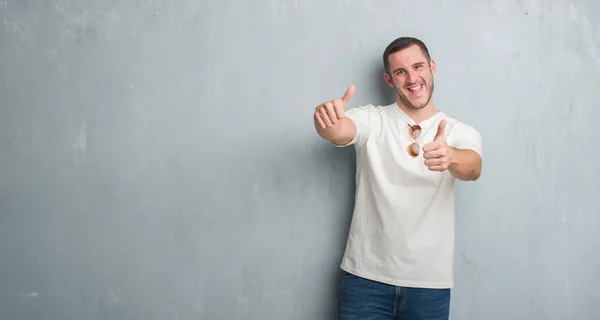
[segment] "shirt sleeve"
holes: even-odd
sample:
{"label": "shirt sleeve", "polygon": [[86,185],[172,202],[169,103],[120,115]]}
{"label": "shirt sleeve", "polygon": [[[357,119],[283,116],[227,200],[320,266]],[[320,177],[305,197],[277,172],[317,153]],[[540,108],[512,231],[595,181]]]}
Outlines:
{"label": "shirt sleeve", "polygon": [[371,131],[371,115],[373,106],[369,105],[367,106],[362,106],[349,109],[345,111],[345,117],[346,117],[353,121],[356,127],[356,133],[353,139],[349,142],[345,144],[341,145],[333,144],[335,146],[340,147],[344,147],[352,145],[362,145],[367,139]]}
{"label": "shirt sleeve", "polygon": [[472,150],[476,152],[483,157],[482,136],[479,131],[474,128],[473,126],[461,123],[456,126],[452,135],[453,136],[452,140],[453,140],[452,146],[458,149],[468,149]]}

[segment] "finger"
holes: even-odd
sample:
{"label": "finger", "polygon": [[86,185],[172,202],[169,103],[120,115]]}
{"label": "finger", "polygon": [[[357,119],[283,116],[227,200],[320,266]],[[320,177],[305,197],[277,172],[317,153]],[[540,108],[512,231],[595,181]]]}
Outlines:
{"label": "finger", "polygon": [[435,136],[435,140],[445,137],[444,136],[446,124],[447,123],[446,119],[443,119],[440,123],[438,127],[438,129]]}
{"label": "finger", "polygon": [[342,99],[343,104],[344,108],[346,106],[353,95],[355,91],[355,86],[353,85],[351,85],[347,90],[344,95]]}
{"label": "finger", "polygon": [[447,155],[447,151],[443,148],[440,148],[430,151],[424,153],[423,157],[426,159],[430,159],[444,157]]}
{"label": "finger", "polygon": [[434,166],[440,166],[444,164],[446,160],[445,157],[441,157],[443,158],[438,158],[428,159],[424,161],[425,165],[429,167]]}
{"label": "finger", "polygon": [[445,170],[443,166],[435,165],[437,166],[430,166],[427,168],[431,171],[443,171]]}
{"label": "finger", "polygon": [[428,152],[439,149],[442,145],[443,144],[439,141],[435,141],[428,143],[423,146],[423,152],[427,153]]}
{"label": "finger", "polygon": [[344,116],[344,105],[342,99],[337,98],[339,99],[333,99],[334,110],[336,115],[338,119],[342,119]]}
{"label": "finger", "polygon": [[325,102],[326,111],[329,118],[332,123],[335,124],[337,123],[338,118],[335,111],[335,108],[332,102],[327,102],[326,104]]}
{"label": "finger", "polygon": [[332,125],[331,121],[327,112],[327,108],[323,107],[324,108],[320,108],[319,113],[320,111],[320,115],[326,126],[327,127],[332,126]]}
{"label": "finger", "polygon": [[324,128],[325,130],[326,126],[324,122],[322,119],[319,111],[316,111],[314,117],[318,124],[323,130]]}

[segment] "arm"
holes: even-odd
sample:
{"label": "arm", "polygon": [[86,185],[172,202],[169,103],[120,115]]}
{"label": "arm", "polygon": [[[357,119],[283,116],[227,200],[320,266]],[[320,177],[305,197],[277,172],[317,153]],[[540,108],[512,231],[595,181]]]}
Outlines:
{"label": "arm", "polygon": [[355,90],[354,86],[350,86],[343,97],[328,101],[318,106],[317,107],[314,114],[314,123],[317,133],[324,139],[328,140],[336,145],[345,145],[352,141],[357,132],[357,128],[354,122],[349,118],[344,115],[344,111]]}
{"label": "arm", "polygon": [[448,169],[451,174],[458,179],[466,181],[473,181],[477,180],[480,176],[482,167],[482,158],[478,153],[473,150],[467,149],[458,149],[450,146],[450,158],[451,160]]}
{"label": "arm", "polygon": [[319,120],[315,115],[315,127],[318,133],[323,139],[328,140],[337,145],[345,145],[351,141],[356,134],[356,126],[352,120],[346,117],[340,119],[336,119],[336,123],[329,126],[325,126],[325,128],[320,124]]}
{"label": "arm", "polygon": [[460,180],[467,181],[473,181],[480,178],[482,167],[482,139],[480,133],[472,127],[462,124],[452,130],[450,145],[444,136],[447,120],[441,120],[434,140],[423,147],[425,163],[431,171],[441,171],[448,170],[452,176]]}

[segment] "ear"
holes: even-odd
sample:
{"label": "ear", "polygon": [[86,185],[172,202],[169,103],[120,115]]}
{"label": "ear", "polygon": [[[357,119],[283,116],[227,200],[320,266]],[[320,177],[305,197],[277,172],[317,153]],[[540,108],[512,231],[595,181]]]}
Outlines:
{"label": "ear", "polygon": [[432,73],[435,73],[436,71],[436,64],[434,60],[432,58],[430,61],[430,67],[432,71]]}
{"label": "ear", "polygon": [[393,80],[390,75],[386,72],[384,74],[384,78],[388,86],[393,87],[391,88],[395,87],[393,81]]}

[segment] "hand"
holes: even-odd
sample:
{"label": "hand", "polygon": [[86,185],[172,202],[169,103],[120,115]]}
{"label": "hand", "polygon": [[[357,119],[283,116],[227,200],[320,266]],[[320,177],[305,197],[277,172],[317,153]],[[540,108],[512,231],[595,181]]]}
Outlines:
{"label": "hand", "polygon": [[338,120],[344,118],[344,111],[355,90],[355,86],[351,85],[347,90],[343,97],[328,101],[318,106],[314,114],[315,120],[323,130],[337,124]]}
{"label": "hand", "polygon": [[423,148],[425,163],[431,171],[443,171],[447,169],[452,162],[452,157],[453,149],[449,147],[446,141],[444,134],[447,121],[444,118],[439,124],[437,132],[433,141],[423,146]]}

